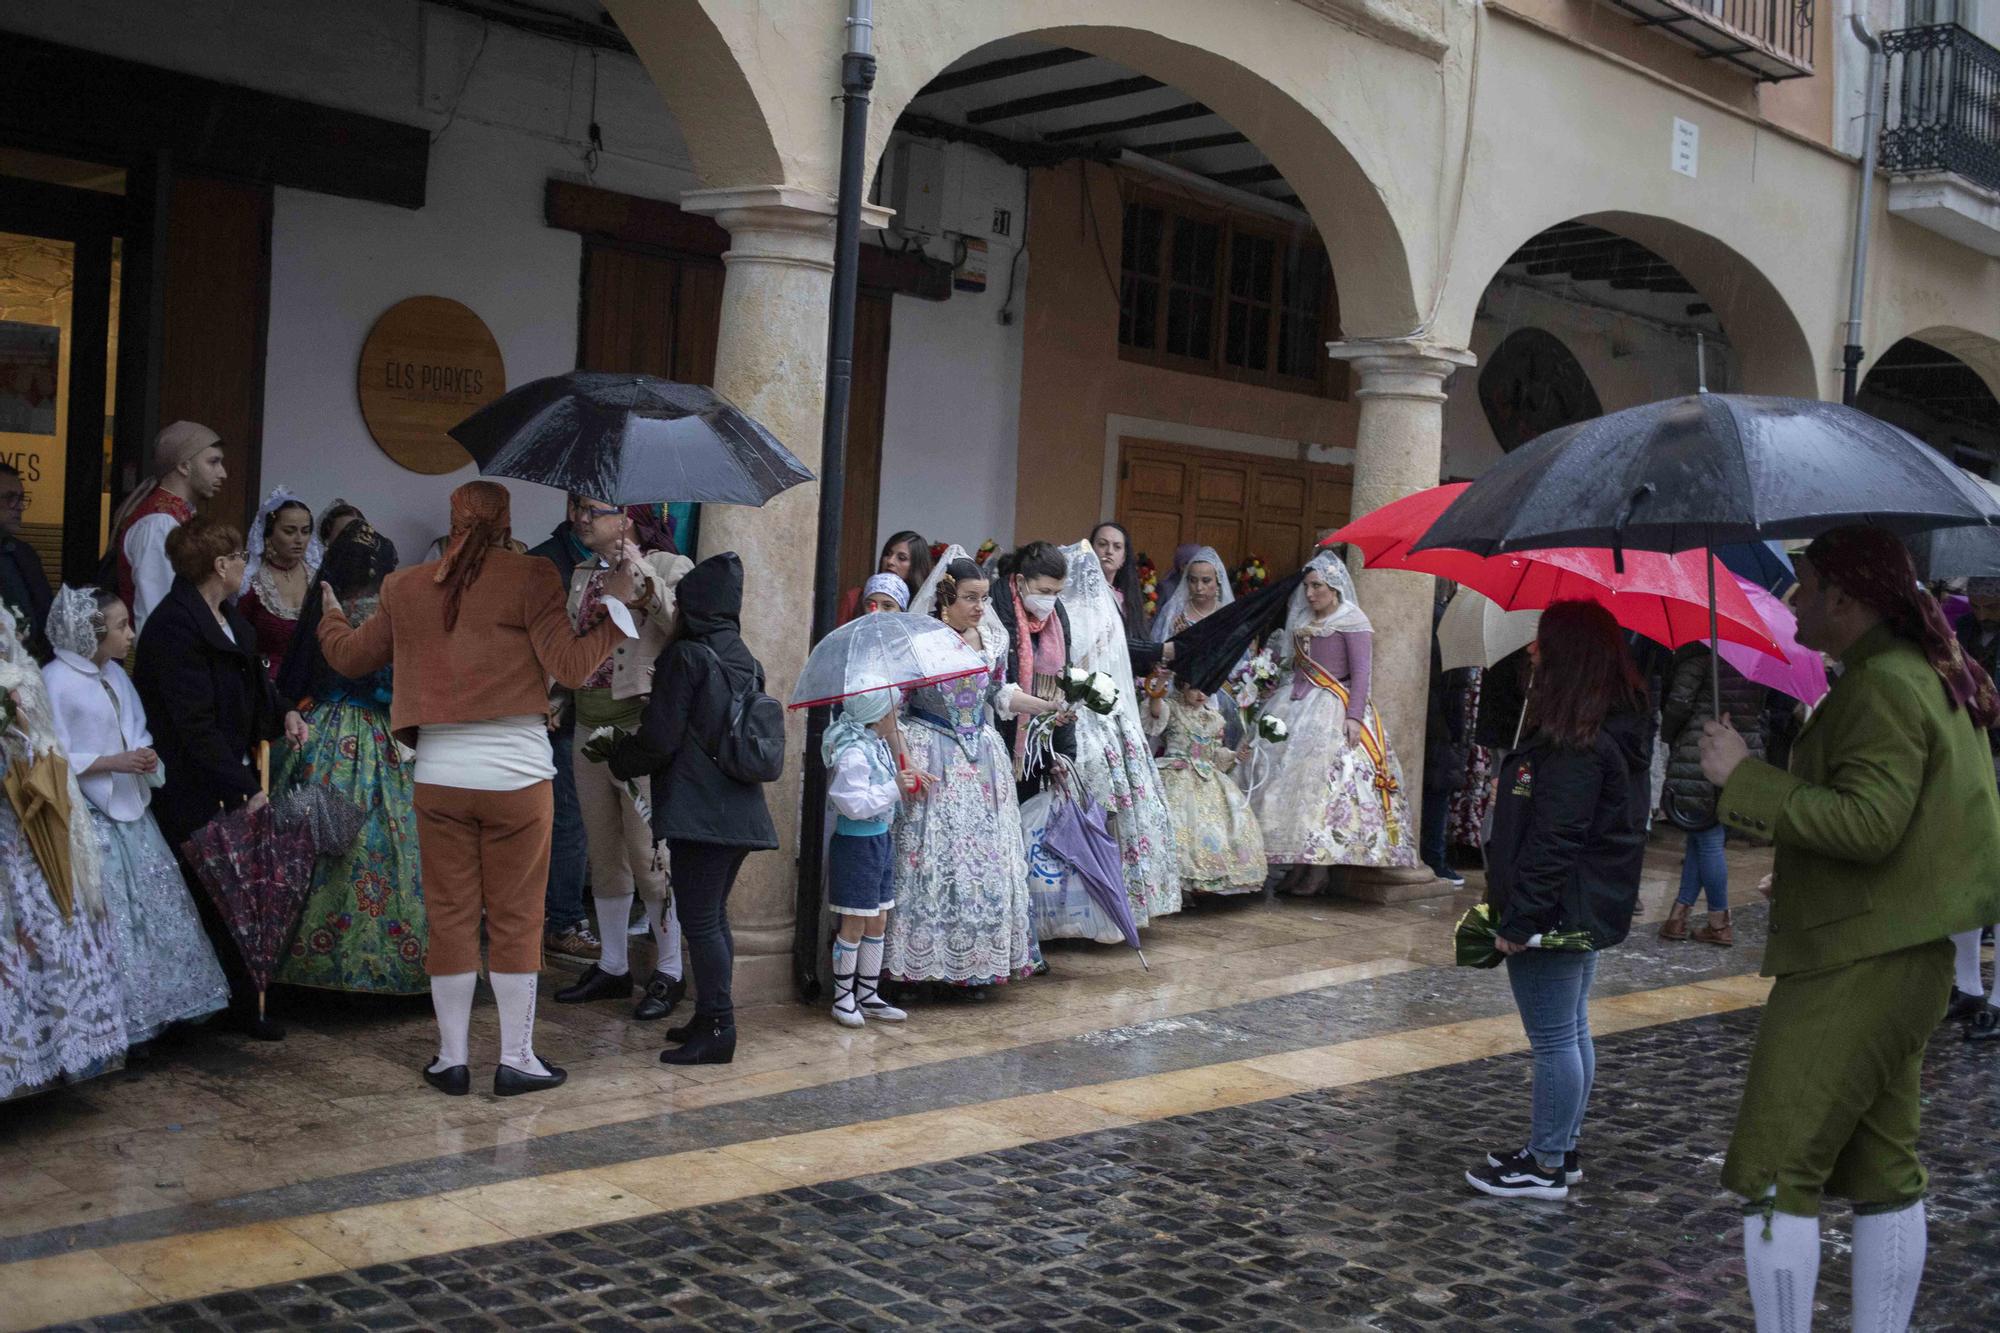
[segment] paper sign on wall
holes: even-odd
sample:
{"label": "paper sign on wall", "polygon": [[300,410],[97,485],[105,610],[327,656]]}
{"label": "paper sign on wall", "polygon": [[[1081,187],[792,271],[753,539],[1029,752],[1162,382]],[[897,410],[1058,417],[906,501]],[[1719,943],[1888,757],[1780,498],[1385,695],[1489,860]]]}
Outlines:
{"label": "paper sign on wall", "polygon": [[1699,127],[1694,123],[1677,117],[1673,120],[1670,159],[1670,166],[1673,171],[1691,178],[1698,175]]}

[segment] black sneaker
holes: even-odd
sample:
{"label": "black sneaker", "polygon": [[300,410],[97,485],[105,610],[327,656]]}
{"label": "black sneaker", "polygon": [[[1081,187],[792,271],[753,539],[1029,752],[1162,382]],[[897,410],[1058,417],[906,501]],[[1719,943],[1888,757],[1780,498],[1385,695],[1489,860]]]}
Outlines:
{"label": "black sneaker", "polygon": [[1563,1168],[1542,1168],[1531,1155],[1518,1155],[1500,1167],[1485,1163],[1465,1172],[1465,1179],[1476,1189],[1491,1196],[1561,1200],[1567,1197],[1568,1189]]}
{"label": "black sneaker", "polygon": [[1982,1006],[1978,1014],[1966,1023],[1963,1030],[1966,1041],[1985,1041],[2000,1040],[2000,1007],[1987,1004]]}
{"label": "black sneaker", "polygon": [[[1501,1168],[1515,1164],[1525,1159],[1529,1166],[1535,1165],[1531,1152],[1525,1148],[1512,1154],[1503,1155],[1497,1152],[1488,1152],[1486,1162],[1490,1167]],[[1582,1183],[1584,1176],[1580,1163],[1580,1152],[1571,1149],[1564,1155],[1564,1172],[1566,1185],[1576,1185]]]}
{"label": "black sneaker", "polygon": [[1985,997],[1980,994],[1963,992],[1954,985],[1950,993],[1945,1021],[1963,1023],[1976,1019],[1982,1009],[1986,1007]]}

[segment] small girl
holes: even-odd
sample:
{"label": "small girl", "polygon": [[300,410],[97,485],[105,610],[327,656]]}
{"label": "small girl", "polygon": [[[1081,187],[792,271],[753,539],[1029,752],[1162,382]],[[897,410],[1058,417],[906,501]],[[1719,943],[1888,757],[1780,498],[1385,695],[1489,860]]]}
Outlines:
{"label": "small girl", "polygon": [[43,670],[59,737],[77,773],[102,853],[104,895],[115,925],[126,992],[127,1042],[134,1045],[151,1040],[173,1022],[200,1018],[227,1006],[228,985],[175,860],[149,810],[151,790],[164,780],[139,696],[121,664],[135,637],[127,606],[111,591],[64,587],[53,601],[46,630],[56,656]]}
{"label": "small girl", "polygon": [[1267,873],[1263,837],[1246,796],[1228,775],[1236,763],[1235,743],[1241,730],[1229,695],[1212,697],[1190,686],[1170,695],[1149,680],[1146,728],[1162,749],[1156,762],[1175,831],[1183,893],[1242,894],[1262,889]]}
{"label": "small girl", "polygon": [[894,849],[889,829],[905,788],[890,741],[897,736],[894,688],[879,688],[848,698],[825,735],[821,751],[828,775],[828,795],[837,817],[827,857],[829,907],[839,918],[839,931],[831,949],[835,994],[832,1016],[845,1027],[862,1027],[866,1019],[904,1022],[905,1012],[886,1003],[878,994],[888,914],[894,903]]}

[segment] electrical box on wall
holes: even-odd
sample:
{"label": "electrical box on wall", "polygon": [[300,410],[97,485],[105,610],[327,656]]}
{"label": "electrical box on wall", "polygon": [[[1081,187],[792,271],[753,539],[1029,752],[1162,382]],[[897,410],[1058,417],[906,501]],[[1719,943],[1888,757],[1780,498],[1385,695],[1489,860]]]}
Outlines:
{"label": "electrical box on wall", "polygon": [[945,231],[945,146],[926,140],[906,138],[897,145],[893,160],[890,206],[896,211],[892,226],[905,236],[936,237]]}

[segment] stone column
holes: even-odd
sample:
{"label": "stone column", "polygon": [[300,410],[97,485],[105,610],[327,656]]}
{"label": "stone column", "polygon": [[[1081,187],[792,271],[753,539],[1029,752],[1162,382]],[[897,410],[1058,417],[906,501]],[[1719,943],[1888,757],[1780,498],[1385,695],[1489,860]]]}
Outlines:
{"label": "stone column", "polygon": [[[820,464],[835,201],[824,194],[783,185],[689,191],[681,207],[713,216],[730,233],[713,386],[772,431],[792,453],[817,472]],[[818,486],[808,483],[791,489],[761,508],[709,504],[701,511],[700,556],[735,550],[745,567],[744,639],[767,670],[767,692],[782,701],[788,697],[805,659],[812,609]],[[733,891],[729,911],[736,953],[732,998],[739,1004],[790,999],[804,718],[791,714],[785,775],[765,790],[781,847],[749,856]]]}
{"label": "stone column", "polygon": [[[1354,340],[1329,344],[1330,355],[1353,364],[1356,374],[1355,398],[1359,406],[1351,513],[1357,517],[1441,481],[1444,383],[1456,369],[1476,362],[1469,351],[1430,343],[1386,340]],[[1357,594],[1374,627],[1373,696],[1401,765],[1412,821],[1420,819],[1434,584],[1430,576],[1397,571],[1364,569],[1357,577]],[[1415,876],[1396,874],[1349,877],[1357,895],[1379,901],[1450,891],[1426,871]]]}

